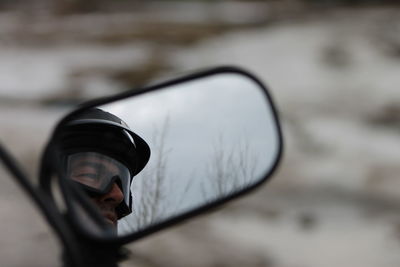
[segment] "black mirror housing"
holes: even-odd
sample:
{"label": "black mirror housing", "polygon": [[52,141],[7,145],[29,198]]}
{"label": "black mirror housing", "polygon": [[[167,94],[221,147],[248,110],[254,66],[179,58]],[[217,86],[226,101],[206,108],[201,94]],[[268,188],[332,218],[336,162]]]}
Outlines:
{"label": "black mirror housing", "polygon": [[[203,71],[146,88],[88,102],[62,119],[55,129],[42,157],[40,181],[41,188],[49,195],[53,194],[51,185],[55,182],[59,184],[67,207],[67,216],[71,223],[74,232],[98,243],[120,245],[133,241],[197,215],[247,193],[256,188],[269,179],[276,168],[282,155],[283,140],[277,112],[267,88],[254,76],[248,72],[236,67],[221,67]],[[90,177],[97,169],[72,169],[73,173],[65,171],[66,152],[63,148],[66,125],[73,118],[83,114],[96,108],[121,118],[127,125],[117,130],[133,133],[148,144],[151,151],[149,163],[129,181],[128,190],[132,195],[132,213],[117,220],[111,212],[105,213],[98,205],[99,198],[88,196],[79,184],[97,186]],[[106,142],[115,142],[105,130],[97,130],[96,136],[100,141],[94,146],[80,144],[79,153],[95,152],[112,155],[102,148]],[[121,168],[116,169],[103,159],[86,157],[85,163],[79,162],[73,166],[81,164],[93,166],[93,160],[109,167],[108,173],[113,170],[121,176]],[[114,159],[124,165],[130,165],[120,156],[123,152],[112,154]],[[128,194],[121,178],[119,188],[124,197]],[[102,182],[110,182],[110,176],[103,175]],[[135,158],[143,155],[138,149]],[[85,177],[77,182],[77,177]],[[136,146],[134,137],[131,141]]]}

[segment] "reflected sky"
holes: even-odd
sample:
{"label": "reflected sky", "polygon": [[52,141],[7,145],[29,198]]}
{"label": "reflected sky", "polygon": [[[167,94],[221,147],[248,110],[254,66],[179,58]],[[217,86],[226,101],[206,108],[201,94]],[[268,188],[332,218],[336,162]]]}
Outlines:
{"label": "reflected sky", "polygon": [[247,77],[236,74],[225,74],[211,76],[124,100],[99,107],[123,119],[135,133],[139,134],[150,146],[152,153],[149,163],[142,172],[135,177],[132,184],[133,200],[133,214],[125,218],[120,224],[121,232],[128,232],[170,217],[184,211],[211,201],[257,182],[274,164],[278,151],[278,139],[276,127],[271,110],[265,95],[259,86]]}

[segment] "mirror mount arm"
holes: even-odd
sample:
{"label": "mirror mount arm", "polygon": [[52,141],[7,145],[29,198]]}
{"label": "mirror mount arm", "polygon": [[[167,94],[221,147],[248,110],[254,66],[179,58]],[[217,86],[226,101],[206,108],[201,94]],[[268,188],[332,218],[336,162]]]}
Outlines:
{"label": "mirror mount arm", "polygon": [[16,181],[28,195],[32,198],[35,206],[41,211],[42,215],[47,221],[56,233],[64,248],[65,253],[76,263],[79,261],[79,252],[74,246],[77,242],[72,238],[72,234],[63,216],[59,212],[54,204],[54,200],[52,199],[39,188],[35,188],[21,168],[14,157],[8,152],[4,146],[0,142],[0,159],[3,163],[5,167],[14,178]]}
{"label": "mirror mount arm", "polygon": [[130,252],[126,249],[117,245],[108,245],[100,244],[95,241],[91,241],[87,239],[80,239],[76,244],[76,249],[80,251],[79,265],[76,258],[71,256],[67,251],[64,251],[62,257],[63,267],[74,267],[79,266],[84,267],[88,266],[105,267],[117,267],[119,266],[118,262],[127,259],[129,256]]}

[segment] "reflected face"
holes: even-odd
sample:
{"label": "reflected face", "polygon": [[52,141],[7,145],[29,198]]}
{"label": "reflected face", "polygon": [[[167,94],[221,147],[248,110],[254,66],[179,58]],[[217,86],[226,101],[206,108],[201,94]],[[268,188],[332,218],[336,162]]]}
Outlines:
{"label": "reflected face", "polygon": [[[69,177],[73,180],[88,187],[99,188],[104,177],[111,177],[120,176],[120,169],[113,163],[104,159],[93,156],[86,156],[84,157],[76,157],[71,159],[69,163]],[[96,196],[91,196],[92,201],[96,204],[106,221],[115,226],[117,226],[117,220],[118,218],[116,208],[121,204],[124,199],[124,195],[118,184],[114,182],[112,185],[110,190],[103,194],[96,194]]]}

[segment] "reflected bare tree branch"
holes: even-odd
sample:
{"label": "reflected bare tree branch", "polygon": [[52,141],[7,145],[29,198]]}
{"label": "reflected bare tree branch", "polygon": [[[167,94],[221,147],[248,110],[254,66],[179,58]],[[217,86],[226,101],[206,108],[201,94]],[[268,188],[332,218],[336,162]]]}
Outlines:
{"label": "reflected bare tree branch", "polygon": [[205,198],[211,201],[216,198],[227,195],[245,187],[249,186],[254,179],[258,163],[257,158],[251,150],[249,140],[247,139],[242,140],[232,145],[231,143],[227,145],[222,134],[220,135],[213,147],[213,150],[207,170],[209,184],[203,184],[203,188],[202,191]]}
{"label": "reflected bare tree branch", "polygon": [[166,147],[166,138],[170,124],[171,123],[168,116],[160,129],[156,127],[152,137],[153,141],[152,154],[154,165],[149,168],[144,169],[140,179],[142,180],[138,184],[139,188],[134,191],[141,192],[139,197],[132,196],[134,200],[133,207],[134,207],[133,214],[134,216],[128,222],[130,229],[139,229],[153,223],[164,216],[165,209],[168,205],[168,200],[166,196],[167,190],[164,190],[168,184],[166,183],[166,179],[168,160],[168,155],[172,149]]}

